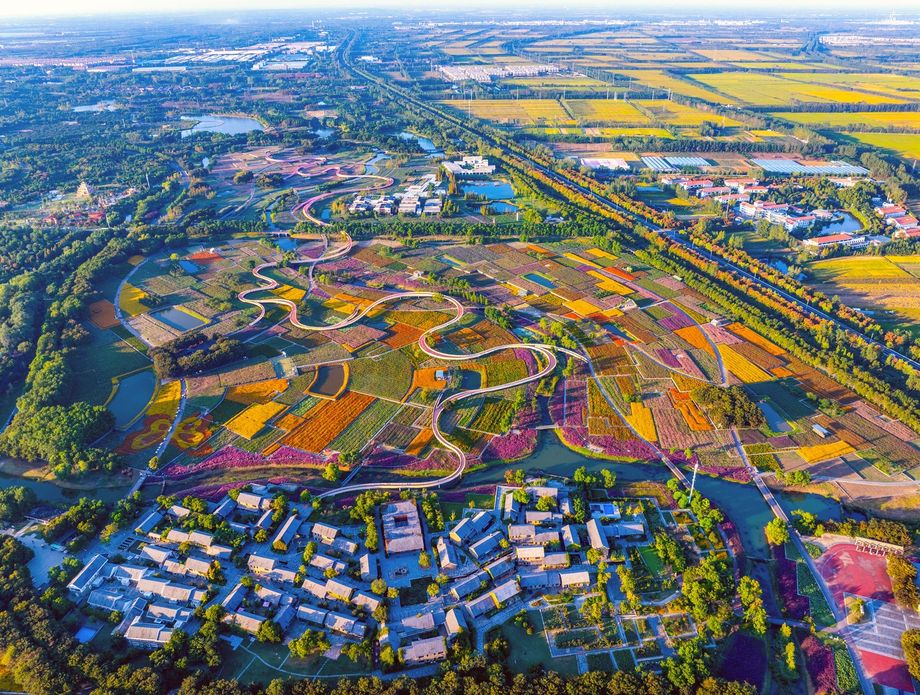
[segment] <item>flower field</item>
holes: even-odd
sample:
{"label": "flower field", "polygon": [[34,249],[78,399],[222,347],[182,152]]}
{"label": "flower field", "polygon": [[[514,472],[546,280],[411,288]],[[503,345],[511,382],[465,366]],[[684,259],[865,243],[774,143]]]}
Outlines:
{"label": "flower field", "polygon": [[246,439],[251,439],[263,429],[268,421],[285,410],[287,406],[283,404],[272,402],[265,403],[254,403],[225,423],[227,429]]}
{"label": "flower field", "polygon": [[305,422],[287,434],[282,440],[284,445],[310,452],[321,452],[354,420],[375,400],[372,396],[357,393],[353,391],[349,391],[335,401],[323,400],[303,415]]}
{"label": "flower field", "polygon": [[796,451],[807,463],[811,464],[846,455],[854,452],[854,448],[845,441],[839,440],[839,441],[811,446],[801,447]]}
{"label": "flower field", "polygon": [[271,379],[233,386],[228,389],[225,397],[231,401],[244,404],[266,403],[282,393],[288,388],[289,382],[285,379]]}
{"label": "flower field", "polygon": [[125,283],[121,293],[118,298],[119,308],[130,317],[138,315],[145,312],[148,308],[140,301],[148,296],[145,291],[129,283]]}
{"label": "flower field", "polygon": [[773,380],[772,375],[768,374],[742,355],[735,351],[731,346],[724,344],[718,344],[717,347],[727,370],[739,379],[744,383],[755,383]]}

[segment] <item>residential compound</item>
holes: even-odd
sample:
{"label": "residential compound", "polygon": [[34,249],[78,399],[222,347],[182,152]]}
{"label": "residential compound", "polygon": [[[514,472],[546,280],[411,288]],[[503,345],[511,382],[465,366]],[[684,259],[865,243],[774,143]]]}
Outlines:
{"label": "residential compound", "polygon": [[[195,510],[177,503],[148,510],[118,547],[130,547],[122,560],[96,553],[67,586],[74,601],[120,616],[115,629],[135,647],[155,649],[166,643],[177,629],[193,634],[200,625],[198,606],[221,605],[224,624],[239,635],[260,638],[263,626],[269,621],[287,637],[297,637],[307,629],[325,632],[331,644],[365,640],[374,634],[382,647],[390,646],[406,666],[446,659],[451,642],[469,631],[509,620],[527,601],[545,594],[592,592],[598,569],[586,560],[593,550],[601,560],[652,540],[644,510],[625,514],[617,502],[590,502],[584,524],[574,521],[572,491],[559,483],[498,487],[493,509],[470,509],[440,532],[431,531],[414,497],[384,502],[375,509],[381,542],[375,551],[363,547],[364,525],[332,523],[308,504],[287,502],[282,490],[256,486]],[[439,589],[420,598],[412,587],[433,585]],[[195,528],[206,520],[219,523],[213,532]],[[422,566],[418,554],[427,553],[433,562]],[[396,599],[386,587],[398,590]]]}

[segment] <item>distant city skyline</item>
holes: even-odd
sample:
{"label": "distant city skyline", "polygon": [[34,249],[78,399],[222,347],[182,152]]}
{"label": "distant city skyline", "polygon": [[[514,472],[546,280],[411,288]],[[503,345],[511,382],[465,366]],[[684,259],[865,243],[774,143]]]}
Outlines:
{"label": "distant city skyline", "polygon": [[[264,3],[253,0],[135,0],[129,4],[118,0],[36,0],[26,4],[0,3],[0,18],[26,18],[32,16],[121,15],[135,14],[206,13],[284,10],[312,10],[333,11],[328,4],[307,0],[270,0]],[[752,12],[773,13],[795,11],[800,14],[817,12],[850,13],[866,16],[882,16],[893,12],[920,19],[915,0],[883,0],[868,7],[858,0],[775,0],[745,5],[743,9],[731,0],[712,0],[704,7],[691,10],[674,0],[623,0],[613,3],[600,0],[576,0],[565,4],[566,12],[579,11],[609,13],[614,16],[618,11],[638,12],[677,11],[685,14],[704,15],[727,11],[733,14],[743,11],[749,16]],[[502,7],[517,10],[551,11],[561,5],[555,0],[463,0],[444,0],[435,3],[419,0],[347,0],[336,4],[335,10],[447,11],[453,9],[495,12]]]}

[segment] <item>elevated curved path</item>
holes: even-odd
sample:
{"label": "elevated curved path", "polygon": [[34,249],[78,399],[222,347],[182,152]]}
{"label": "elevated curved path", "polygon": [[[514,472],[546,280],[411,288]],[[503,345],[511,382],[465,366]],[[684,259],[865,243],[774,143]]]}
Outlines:
{"label": "elevated curved path", "polygon": [[[540,380],[553,372],[558,364],[556,351],[586,362],[584,356],[570,349],[543,343],[510,343],[492,347],[478,353],[466,354],[447,353],[429,345],[428,338],[460,322],[467,310],[456,298],[434,292],[412,291],[391,293],[376,300],[336,323],[315,325],[305,324],[298,318],[296,302],[280,297],[257,299],[249,297],[253,293],[270,291],[280,286],[276,280],[263,274],[265,270],[278,266],[280,262],[266,262],[253,269],[253,275],[264,282],[261,286],[239,292],[238,300],[259,308],[259,314],[249,325],[257,324],[265,315],[267,305],[283,306],[289,309],[288,321],[294,326],[304,331],[326,331],[342,329],[355,324],[383,304],[405,300],[426,299],[445,300],[454,310],[454,315],[443,322],[428,329],[419,336],[418,343],[420,349],[429,356],[446,361],[467,361],[479,359],[504,350],[522,349],[531,351],[544,358],[545,364],[539,371],[511,382],[479,388],[463,390],[438,399],[432,413],[432,433],[438,442],[457,457],[458,465],[449,475],[433,480],[408,484],[380,482],[345,486],[322,493],[317,497],[329,497],[375,489],[433,488],[447,484],[461,478],[467,466],[466,454],[444,434],[440,426],[440,416],[449,405],[462,399],[505,390]],[[344,256],[351,250],[354,241],[346,234],[347,243],[343,246],[314,258],[305,258],[292,261],[291,265],[310,264],[311,273],[315,264]]]}

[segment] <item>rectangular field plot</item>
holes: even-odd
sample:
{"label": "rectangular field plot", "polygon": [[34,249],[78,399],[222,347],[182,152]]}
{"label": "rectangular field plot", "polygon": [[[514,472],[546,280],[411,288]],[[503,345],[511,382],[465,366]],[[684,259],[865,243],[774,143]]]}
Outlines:
{"label": "rectangular field plot", "polygon": [[642,112],[630,103],[618,100],[602,99],[573,99],[564,101],[564,104],[575,118],[588,122],[602,122],[635,125],[647,124],[649,120]]}
{"label": "rectangular field plot", "polygon": [[875,95],[848,89],[791,80],[769,75],[745,72],[725,72],[723,73],[701,74],[690,75],[693,79],[739,100],[753,105],[785,105],[799,102],[806,103],[904,103],[905,100],[891,96]]}
{"label": "rectangular field plot", "polygon": [[468,113],[477,118],[499,122],[523,125],[533,125],[546,122],[574,125],[574,121],[557,100],[553,99],[478,99],[473,101],[457,100],[448,100],[443,103],[463,113]]}
{"label": "rectangular field plot", "polygon": [[725,127],[734,127],[742,125],[739,121],[722,115],[683,105],[676,102],[663,100],[637,100],[635,103],[643,108],[651,114],[653,118],[674,126],[698,126],[706,122],[716,123]]}

